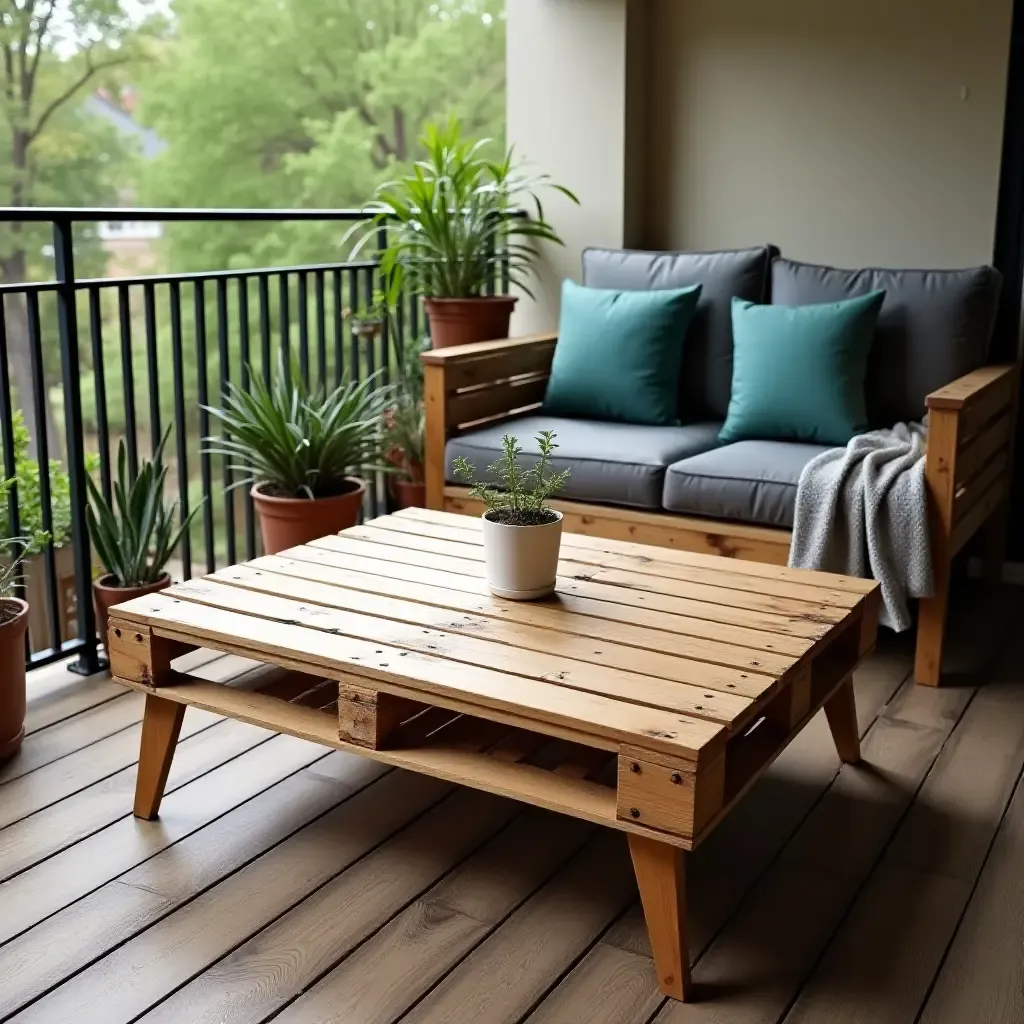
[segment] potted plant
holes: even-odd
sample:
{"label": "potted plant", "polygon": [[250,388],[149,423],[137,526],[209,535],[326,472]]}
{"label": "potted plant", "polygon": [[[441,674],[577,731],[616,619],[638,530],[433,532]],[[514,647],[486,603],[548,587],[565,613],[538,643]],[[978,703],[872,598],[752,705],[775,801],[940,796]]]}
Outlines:
{"label": "potted plant", "polygon": [[129,479],[125,441],[121,441],[118,449],[117,478],[113,486],[112,501],[108,502],[91,477],[87,476],[90,501],[86,514],[90,537],[106,572],[92,583],[100,637],[106,642],[109,609],[130,599],[163,589],[170,585],[170,575],[165,570],[166,565],[202,504],[198,503],[179,526],[175,522],[177,503],[167,504],[164,499],[164,485],[168,469],[162,465],[163,450],[169,435],[169,429],[159,443],[152,460],[143,460],[134,481]]}
{"label": "potted plant", "polygon": [[543,431],[536,437],[540,458],[531,469],[523,469],[518,462],[523,450],[514,436],[504,435],[502,457],[487,469],[488,477],[498,482],[475,482],[475,467],[462,457],[455,460],[455,474],[472,484],[470,495],[486,503],[487,510],[483,515],[483,534],[486,578],[491,593],[510,600],[530,600],[548,596],[555,588],[562,526],[562,514],[546,505],[547,500],[563,488],[569,476],[570,470],[556,472],[551,467],[551,457],[556,445],[554,431]]}
{"label": "potted plant", "polygon": [[387,300],[393,307],[405,287],[424,297],[434,347],[442,347],[508,336],[514,296],[489,294],[501,270],[511,283],[532,297],[527,281],[542,242],[563,243],[546,219],[537,193],[550,188],[578,204],[574,194],[545,175],[527,175],[509,149],[498,162],[485,155],[495,144],[488,138],[475,143],[463,139],[459,120],[452,118],[444,128],[429,124],[421,140],[426,156],[404,177],[381,185],[364,211],[372,215],[371,226],[355,225],[345,240],[362,230],[352,255],[384,238],[380,272],[388,283]]}
{"label": "potted plant", "polygon": [[235,486],[248,482],[260,520],[264,551],[271,554],[356,525],[367,483],[355,474],[366,468],[382,469],[384,414],[393,401],[393,389],[379,385],[377,373],[361,382],[347,380],[329,392],[323,385],[311,389],[294,364],[287,373],[282,359],[270,386],[251,368],[249,392],[230,383],[222,408],[207,407],[207,411],[224,425],[222,438],[206,438],[206,452],[232,459],[231,469],[242,474]]}
{"label": "potted plant", "polygon": [[419,357],[428,340],[414,338],[406,345],[396,372],[396,399],[394,405],[385,413],[385,461],[395,470],[389,480],[389,487],[396,508],[425,507],[425,487],[423,467],[425,432],[425,416],[423,400],[423,367]]}
{"label": "potted plant", "polygon": [[343,317],[348,320],[354,333],[360,338],[369,339],[377,337],[381,333],[388,311],[387,299],[383,291],[375,290],[369,300],[359,299],[355,308],[346,307],[342,312]]}
{"label": "potted plant", "polygon": [[22,577],[21,568],[26,550],[32,545],[39,547],[46,544],[48,539],[45,535],[28,538],[10,538],[5,543],[11,547],[10,557],[0,567],[0,762],[18,753],[23,740],[26,705],[25,634],[28,624],[29,604],[16,596],[16,589]]}

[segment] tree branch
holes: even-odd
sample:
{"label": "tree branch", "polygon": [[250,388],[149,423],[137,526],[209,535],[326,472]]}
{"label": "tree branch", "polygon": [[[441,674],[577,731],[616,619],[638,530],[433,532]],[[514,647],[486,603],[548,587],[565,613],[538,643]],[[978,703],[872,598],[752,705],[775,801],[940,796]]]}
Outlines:
{"label": "tree branch", "polygon": [[56,6],[55,0],[50,0],[50,4],[45,14],[41,19],[34,40],[35,49],[28,75],[29,104],[31,101],[31,95],[34,91],[36,78],[44,44],[44,40],[48,32],[49,25]]}
{"label": "tree branch", "polygon": [[91,63],[91,59],[87,50],[86,55],[87,66],[85,71],[66,89],[59,95],[43,110],[34,128],[29,132],[28,139],[29,143],[35,140],[39,135],[52,115],[64,104],[72,98],[95,74],[113,67],[120,66],[132,62],[130,57],[113,58],[95,65]]}
{"label": "tree branch", "polygon": [[31,31],[31,23],[35,8],[36,0],[27,0],[20,10],[22,23],[17,52],[18,62],[18,74],[20,86],[20,98],[23,114],[27,115],[30,99],[27,77],[27,49]]}

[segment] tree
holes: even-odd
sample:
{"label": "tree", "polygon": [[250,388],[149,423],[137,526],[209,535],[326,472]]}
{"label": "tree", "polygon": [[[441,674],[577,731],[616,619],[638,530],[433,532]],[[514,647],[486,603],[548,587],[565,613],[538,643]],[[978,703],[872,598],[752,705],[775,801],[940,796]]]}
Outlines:
{"label": "tree", "polygon": [[[169,145],[146,171],[142,189],[152,205],[246,207],[358,207],[368,199],[376,185],[416,157],[416,141],[427,121],[460,115],[468,135],[504,137],[504,0],[179,0],[175,33],[142,85],[143,113]],[[265,265],[296,260],[337,258],[337,225],[176,225],[169,231],[172,265],[181,270]]]}
{"label": "tree", "polygon": [[[138,58],[139,15],[146,3],[122,3],[117,0],[4,0],[0,7],[0,190],[4,206],[19,207],[38,205],[92,205],[115,200],[119,183],[114,173],[126,151],[113,128],[82,111],[81,102],[87,91]],[[24,282],[42,270],[49,241],[47,226],[6,220],[0,229],[0,273],[6,283]],[[23,298],[14,295],[7,300],[7,325],[9,356],[14,383],[34,448],[41,425],[35,423],[27,314]],[[45,405],[51,453],[61,451],[49,401]]]}

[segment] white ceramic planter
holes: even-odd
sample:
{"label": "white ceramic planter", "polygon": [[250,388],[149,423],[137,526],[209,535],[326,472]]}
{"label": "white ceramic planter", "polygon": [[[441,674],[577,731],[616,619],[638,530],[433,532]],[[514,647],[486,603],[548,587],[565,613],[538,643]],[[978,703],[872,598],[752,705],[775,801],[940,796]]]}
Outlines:
{"label": "white ceramic planter", "polygon": [[562,528],[562,514],[556,511],[557,521],[537,526],[512,526],[490,521],[485,514],[483,518],[483,532],[486,578],[490,591],[497,596],[512,600],[531,600],[543,597],[553,592],[555,586]]}

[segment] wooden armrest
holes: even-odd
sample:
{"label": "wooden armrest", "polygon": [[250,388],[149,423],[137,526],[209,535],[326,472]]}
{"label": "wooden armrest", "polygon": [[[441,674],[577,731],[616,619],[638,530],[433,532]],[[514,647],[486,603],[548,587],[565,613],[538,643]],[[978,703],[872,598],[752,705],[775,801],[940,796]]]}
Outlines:
{"label": "wooden armrest", "polygon": [[969,405],[991,400],[993,409],[1001,405],[1009,406],[1013,398],[1013,385],[1017,367],[1013,365],[984,366],[967,374],[928,395],[925,401],[929,409],[961,410]]}
{"label": "wooden armrest", "polygon": [[557,332],[543,332],[529,335],[481,342],[426,351],[420,357],[425,365],[438,365],[445,366],[473,361],[531,348],[553,346],[557,339]]}

